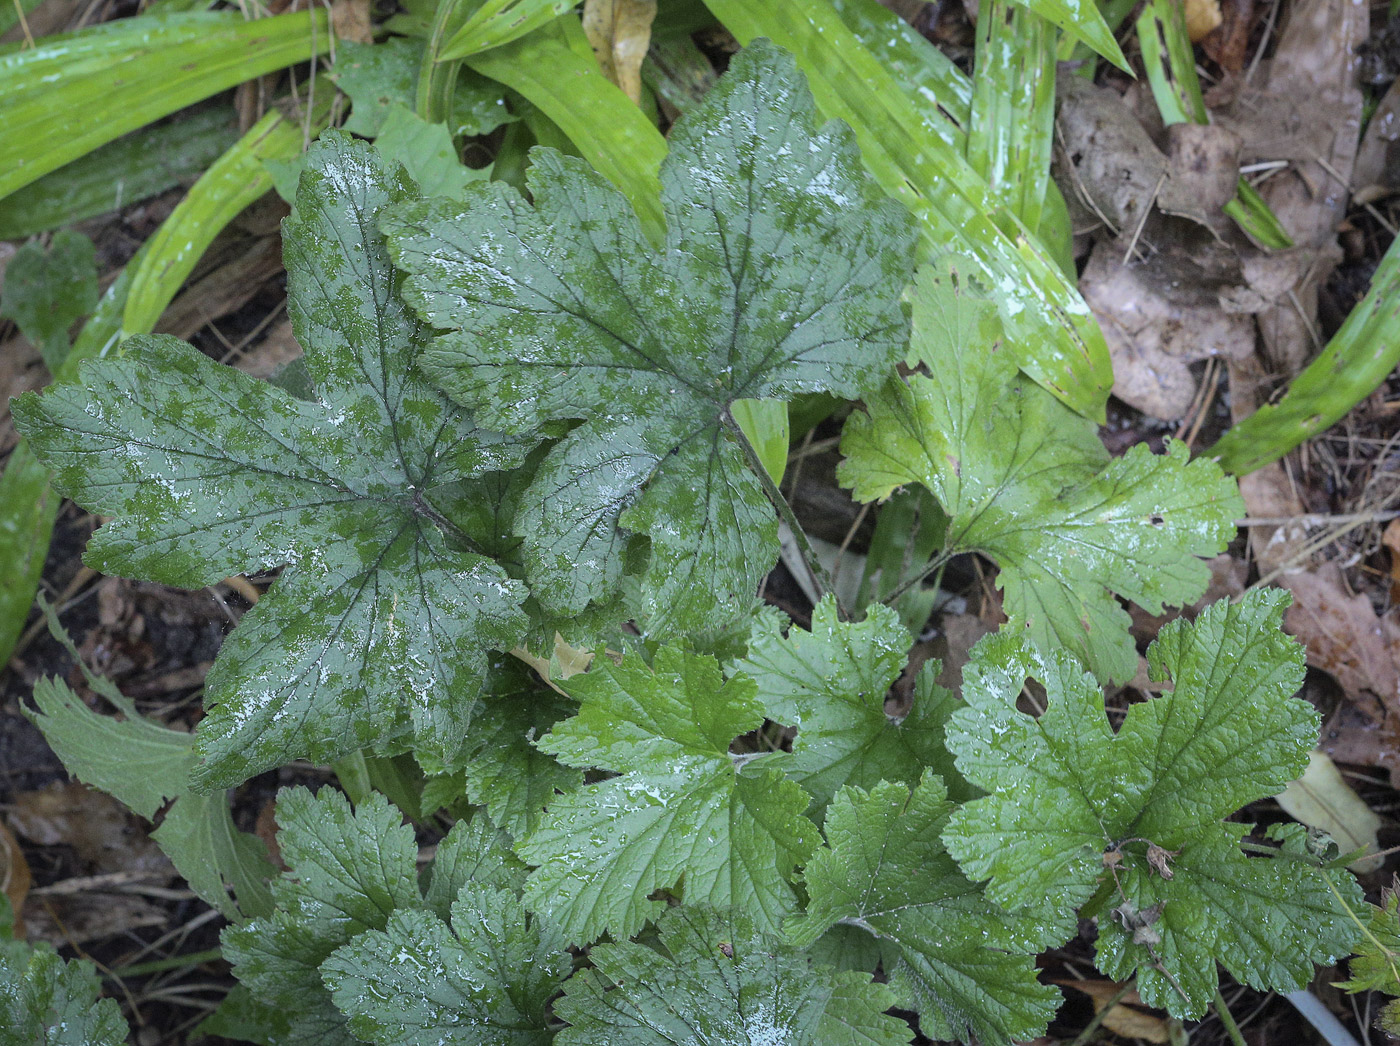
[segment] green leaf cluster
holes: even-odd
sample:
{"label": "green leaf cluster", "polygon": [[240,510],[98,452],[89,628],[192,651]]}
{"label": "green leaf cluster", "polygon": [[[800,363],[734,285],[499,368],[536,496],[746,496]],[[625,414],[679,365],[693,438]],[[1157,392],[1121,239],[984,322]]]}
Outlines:
{"label": "green leaf cluster", "polygon": [[128,1027],[114,999],[99,998],[101,987],[94,965],[84,959],[65,963],[48,944],[29,945],[0,936],[0,1026],[15,1043],[41,1043],[47,1046],[121,1046],[127,1041]]}

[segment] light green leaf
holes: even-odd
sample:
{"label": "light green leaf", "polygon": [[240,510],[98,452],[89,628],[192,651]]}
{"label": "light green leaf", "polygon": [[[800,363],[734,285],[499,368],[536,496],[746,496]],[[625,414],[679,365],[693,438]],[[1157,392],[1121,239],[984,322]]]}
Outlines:
{"label": "light green leaf", "polygon": [[572,9],[578,0],[485,0],[448,41],[441,52],[440,60],[460,58],[507,44],[546,25]]}
{"label": "light green leaf", "polygon": [[514,892],[468,883],[452,905],[452,928],[430,912],[399,910],[391,916],[384,931],[369,931],[336,951],[323,966],[323,974],[337,1007],[347,1015],[349,1028],[360,1039],[383,1046],[547,1046],[552,1040],[547,1004],[572,969],[572,959],[557,932],[537,916],[528,916]]}
{"label": "light green leaf", "polygon": [[1112,32],[1099,9],[1098,0],[1014,0],[1018,3],[1058,26],[1068,35],[1080,41],[1124,71],[1129,71],[1129,66]]}
{"label": "light green leaf", "polygon": [[326,760],[415,731],[422,749],[445,758],[460,749],[491,646],[509,649],[524,630],[523,588],[487,558],[459,550],[457,531],[432,504],[436,490],[463,477],[517,464],[522,451],[476,428],[411,370],[411,356],[427,335],[393,294],[394,273],[373,224],[378,211],[402,193],[367,145],[332,134],[316,144],[283,250],[290,276],[289,312],[319,394],[316,402],[299,401],[168,338],[131,339],[123,358],[87,364],[83,383],[14,401],[15,420],[55,475],[58,488],[113,520],[95,535],[85,558],[100,570],[189,587],[207,585],[236,572],[288,565],[274,588],[242,621],[222,648],[206,682],[206,700],[214,705],[199,727],[197,782],[205,787],[229,785],[300,756]]}
{"label": "light green leaf", "polygon": [[[1148,652],[1153,678],[1173,680],[1174,689],[1129,709],[1117,733],[1112,730],[1098,686],[1063,653],[1047,656],[1007,630],[980,642],[964,675],[965,708],[953,713],[948,741],[965,776],[991,793],[954,812],[943,839],[967,875],[989,881],[988,896],[1007,906],[1044,901],[1067,912],[1097,895],[1105,909],[1099,912],[1098,967],[1115,980],[1135,976],[1143,1001],[1182,1017],[1200,1015],[1216,994],[1218,960],[1241,982],[1262,989],[1296,990],[1308,982],[1315,963],[1328,963],[1346,953],[1357,933],[1323,871],[1287,848],[1273,857],[1246,857],[1239,845],[1249,825],[1221,822],[1246,804],[1275,794],[1304,768],[1317,738],[1317,711],[1294,695],[1303,679],[1303,649],[1279,629],[1288,594],[1273,589],[1251,592],[1240,604],[1214,603],[1191,625],[1180,619],[1163,628]],[[1015,706],[1027,676],[1046,687],[1046,712],[1034,719]],[[1348,880],[1340,889],[1359,905],[1359,886]]]}
{"label": "light green leaf", "polygon": [[796,907],[787,879],[817,843],[815,828],[803,816],[809,796],[781,774],[782,754],[731,756],[729,749],[734,738],[759,726],[764,718],[752,681],[740,676],[724,682],[717,661],[664,646],[656,655],[654,671],[633,656],[616,665],[600,656],[591,670],[562,684],[581,704],[577,715],[559,724],[537,745],[571,767],[607,769],[620,775],[555,799],[538,830],[517,847],[524,860],[538,866],[525,887],[526,904],[558,921],[572,943],[587,943],[607,931],[620,938],[630,935],[663,906],[649,897],[659,889],[681,889],[687,902],[740,907],[761,927],[772,930]]}
{"label": "light green leaf", "polygon": [[555,1008],[571,1026],[558,1033],[559,1046],[752,1046],[781,1043],[785,1046],[901,1046],[911,1040],[909,1025],[885,1012],[896,1001],[887,986],[871,983],[869,974],[812,967],[802,955],[754,927],[744,914],[687,905],[667,910],[657,927],[665,953],[634,943],[603,944],[590,949],[591,968],[568,981],[565,996]]}
{"label": "light green leaf", "polygon": [[1349,980],[1334,982],[1335,986],[1351,993],[1370,991],[1380,991],[1393,997],[1400,996],[1400,897],[1391,889],[1383,893],[1380,906],[1366,904],[1361,914],[1366,923],[1355,953],[1348,961]]}
{"label": "light green leaf", "polygon": [[58,371],[71,345],[68,332],[73,323],[96,308],[98,295],[95,245],[89,238],[71,229],[62,229],[53,235],[48,252],[37,242],[27,243],[19,249],[6,265],[0,302],[0,316],[12,319],[26,339],[39,350],[50,372]]}
{"label": "light green leaf", "polygon": [[47,943],[30,947],[22,942],[0,940],[0,1027],[6,1031],[6,1041],[25,1046],[124,1046],[129,1030],[115,999],[99,999],[101,986],[92,963],[82,960],[65,963]]}
{"label": "light green leaf", "polygon": [[950,517],[945,552],[981,551],[996,561],[1010,623],[1047,649],[1064,648],[1074,653],[1102,679],[1127,680],[1136,672],[1137,656],[1120,595],[1157,614],[1165,604],[1185,604],[1204,592],[1210,572],[1201,557],[1217,554],[1235,534],[1234,521],[1245,513],[1234,484],[1209,460],[1188,461],[1186,446],[1174,442],[1165,455],[1152,455],[1143,444],[1114,460],[1103,447],[1093,426],[1017,375],[994,307],[955,271],[922,270],[913,290],[914,317],[909,362],[928,371],[893,380],[845,425],[840,478],[862,502],[886,498],[900,486],[918,483],[932,491]]}
{"label": "light green leaf", "polygon": [[759,580],[776,559],[776,525],[770,505],[725,426],[733,401],[825,389],[851,398],[871,389],[896,358],[904,324],[896,299],[906,277],[911,223],[896,205],[877,201],[846,130],[834,125],[814,134],[810,98],[789,57],[765,44],[743,51],[710,95],[676,125],[662,173],[668,248],[659,254],[648,246],[625,200],[581,162],[539,150],[530,171],[534,207],[499,183],[472,193],[464,207],[432,201],[400,208],[385,226],[398,264],[411,273],[406,293],[427,323],[448,330],[423,357],[423,366],[455,399],[472,407],[484,424],[522,434],[550,420],[584,420],[544,459],[518,519],[532,593],[551,613],[572,613],[617,589],[630,534],[648,535],[652,551],[632,609],[657,634],[713,631],[748,608]]}
{"label": "light green leaf", "polygon": [[380,127],[375,147],[390,164],[400,163],[426,196],[442,196],[459,199],[468,183],[487,178],[490,169],[473,169],[465,167],[459,158],[446,124],[426,122],[405,106],[395,104],[390,107]]}
{"label": "light green leaf", "polygon": [[793,626],[784,638],[775,626],[761,627],[751,639],[748,656],[735,667],[757,684],[759,698],[769,719],[799,728],[786,772],[813,796],[816,807],[824,808],[843,785],[852,784],[867,788],[882,780],[917,783],[927,765],[957,777],[944,745],[944,723],[957,702],[951,693],[933,682],[936,663],[925,668],[911,711],[897,719],[886,714],[885,701],[891,686],[903,671],[912,639],[892,609],[878,604],[869,607],[863,623],[841,622],[833,597],[827,596],[813,611],[810,632]]}
{"label": "light green leaf", "polygon": [[1073,921],[1033,910],[1010,914],[991,902],[959,870],[939,839],[953,807],[940,780],[928,771],[912,791],[904,784],[881,782],[868,791],[850,786],[842,789],[829,811],[825,828],[829,844],[810,859],[803,874],[810,896],[806,917],[790,925],[794,942],[808,945],[834,924],[856,927],[877,938],[898,957],[884,966],[901,998],[920,1012],[922,1031],[931,1038],[1002,1044],[1041,1035],[1059,1007],[1059,991],[1038,981],[1033,957],[1043,949],[1063,943],[1074,931]]}

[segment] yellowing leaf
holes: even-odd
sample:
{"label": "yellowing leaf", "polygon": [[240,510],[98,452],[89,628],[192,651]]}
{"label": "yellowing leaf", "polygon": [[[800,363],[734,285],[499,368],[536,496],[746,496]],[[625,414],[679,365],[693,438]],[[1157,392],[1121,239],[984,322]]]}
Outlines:
{"label": "yellowing leaf", "polygon": [[583,28],[606,76],[626,93],[633,102],[641,102],[641,65],[649,47],[651,28],[657,9],[657,0],[586,0],[583,15]]}
{"label": "yellowing leaf", "polygon": [[1333,761],[1321,751],[1312,751],[1307,768],[1300,778],[1289,784],[1276,798],[1285,812],[1307,826],[1326,832],[1337,842],[1344,854],[1364,847],[1372,854],[1351,863],[1350,867],[1358,873],[1375,871],[1385,859],[1377,855],[1378,845],[1377,835],[1381,820],[1346,782]]}

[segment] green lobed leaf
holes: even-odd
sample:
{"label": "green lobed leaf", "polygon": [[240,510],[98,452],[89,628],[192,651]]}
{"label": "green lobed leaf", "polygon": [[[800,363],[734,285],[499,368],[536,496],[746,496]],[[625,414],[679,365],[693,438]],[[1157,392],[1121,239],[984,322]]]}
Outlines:
{"label": "green lobed leaf", "polygon": [[1367,923],[1355,954],[1348,961],[1349,979],[1335,982],[1335,986],[1349,992],[1380,991],[1392,996],[1400,996],[1400,896],[1388,890],[1382,897],[1382,905],[1366,905]]}
{"label": "green lobed leaf", "polygon": [[914,786],[882,781],[869,790],[844,786],[829,811],[825,828],[829,844],[814,855],[803,872],[810,898],[805,918],[790,923],[790,938],[804,946],[837,923],[861,929],[894,950],[895,961],[886,960],[885,969],[903,1001],[920,1011],[922,1031],[931,1038],[1004,1044],[1041,1035],[1059,1007],[1059,991],[1038,981],[1034,958],[1042,949],[1063,943],[1073,932],[1073,922],[1036,909],[1009,913],[993,903],[961,873],[939,839],[953,807],[939,778],[930,771]]}
{"label": "green lobed leaf", "polygon": [[632,656],[615,665],[600,655],[591,670],[562,684],[581,703],[577,715],[558,724],[537,746],[569,766],[610,770],[619,775],[555,799],[536,832],[517,847],[523,859],[537,866],[524,890],[527,905],[559,922],[571,943],[587,943],[607,931],[620,938],[631,935],[663,907],[650,896],[660,889],[681,889],[687,902],[740,907],[764,930],[774,930],[796,905],[788,879],[817,843],[815,829],[803,815],[810,797],[782,774],[783,753],[732,757],[730,742],[763,723],[763,712],[753,682],[741,676],[724,681],[716,660],[665,646],[656,653],[654,670]]}
{"label": "green lobed leaf", "polygon": [[429,912],[401,910],[392,914],[384,931],[369,931],[336,951],[323,966],[323,973],[337,1007],[347,1015],[349,1029],[363,1041],[389,1046],[547,1046],[552,1040],[547,1003],[572,971],[572,961],[557,930],[525,912],[515,892],[469,883],[463,887],[452,906],[451,927]]}
{"label": "green lobed leaf", "polygon": [[524,631],[523,588],[487,558],[458,549],[456,528],[432,505],[436,490],[463,477],[518,464],[523,450],[477,429],[411,369],[411,357],[427,336],[393,293],[394,274],[373,223],[387,203],[404,195],[369,146],[332,133],[316,144],[285,239],[291,318],[319,396],[309,403],[219,364],[171,338],[132,338],[122,358],[89,363],[82,383],[15,400],[14,419],[65,492],[96,512],[116,517],[93,537],[85,560],[100,570],[189,587],[207,585],[236,572],[286,566],[280,580],[225,641],[205,684],[210,710],[197,733],[198,785],[229,785],[300,756],[328,760],[414,732],[420,749],[446,757],[460,749],[486,666],[486,648],[509,649]]}
{"label": "green lobed leaf", "polygon": [[916,783],[928,765],[958,780],[944,743],[944,725],[957,701],[951,693],[933,682],[938,667],[936,661],[924,667],[912,708],[898,718],[888,715],[884,706],[888,692],[904,668],[912,638],[891,608],[878,604],[868,607],[865,622],[840,622],[834,597],[827,596],[814,608],[810,632],[793,626],[784,638],[775,625],[759,628],[751,639],[748,656],[735,667],[757,684],[759,698],[769,719],[798,727],[786,773],[812,795],[815,806],[823,809],[843,785],[852,784],[867,788],[882,780]]}
{"label": "green lobed leaf", "polygon": [[349,41],[338,41],[336,60],[330,74],[337,87],[351,99],[351,112],[343,127],[346,132],[364,137],[375,138],[395,104],[413,109],[417,80],[424,47],[423,41],[400,37],[391,37],[378,44],[366,44]]}
{"label": "green lobed leaf", "polygon": [[[1143,1001],[1182,1017],[1199,1016],[1216,994],[1218,960],[1240,981],[1258,988],[1294,990],[1308,983],[1314,967],[1346,953],[1357,933],[1323,871],[1287,849],[1272,857],[1246,857],[1239,845],[1249,825],[1221,822],[1244,805],[1275,794],[1302,771],[1317,740],[1318,712],[1294,695],[1303,678],[1303,649],[1279,628],[1289,595],[1272,589],[1252,592],[1238,604],[1215,602],[1192,624],[1179,619],[1163,628],[1148,653],[1153,679],[1172,679],[1173,690],[1129,708],[1117,733],[1112,730],[1098,685],[1061,651],[1047,657],[1015,633],[1004,631],[979,643],[964,674],[964,708],[954,713],[947,734],[960,771],[989,794],[955,811],[942,838],[968,876],[988,880],[988,896],[1009,907],[1045,901],[1067,913],[1096,895],[1114,910],[1099,914],[1098,964],[1105,974],[1121,981],[1135,975]],[[1015,706],[1027,676],[1046,687],[1046,712],[1034,719]],[[1349,880],[1342,889],[1359,904],[1359,887]]]}
{"label": "green lobed leaf", "polygon": [[37,241],[21,247],[8,262],[4,271],[3,293],[0,297],[0,316],[12,319],[25,337],[38,349],[50,371],[58,371],[70,347],[69,329],[76,321],[96,309],[98,293],[95,245],[87,236],[70,229],[55,232],[47,252]]}
{"label": "green lobed leaf", "polygon": [[0,939],[0,1029],[4,1029],[7,1042],[53,1046],[124,1046],[129,1030],[115,999],[99,999],[101,987],[93,964],[84,960],[64,962],[50,946],[41,943],[32,948],[22,942]]}
{"label": "green lobed leaf", "polygon": [[713,631],[748,608],[759,580],[776,559],[776,522],[759,483],[726,426],[733,401],[826,389],[851,398],[869,390],[895,361],[905,325],[896,298],[906,279],[912,231],[900,207],[877,199],[847,130],[836,124],[814,133],[811,99],[789,56],[762,43],[743,51],[709,96],[676,124],[661,175],[667,235],[664,253],[651,249],[626,201],[580,161],[537,150],[530,174],[533,207],[504,185],[487,185],[457,206],[431,201],[398,208],[385,225],[397,263],[411,274],[405,292],[426,322],[448,331],[423,355],[422,364],[449,394],[493,427],[522,434],[547,421],[583,420],[545,459],[526,494],[518,521],[532,593],[551,613],[573,613],[616,590],[632,533],[651,538],[651,556],[630,609],[657,635]]}
{"label": "green lobed leaf", "polygon": [[911,1040],[909,1025],[883,1012],[895,1003],[887,986],[871,983],[869,974],[812,967],[807,959],[772,936],[756,930],[745,914],[686,905],[668,910],[659,920],[658,933],[667,954],[636,943],[599,944],[589,951],[593,967],[570,979],[556,1012],[571,1025],[558,1034],[559,1046],[753,1046],[778,1042],[786,1046],[899,1046]]}
{"label": "green lobed leaf", "polygon": [[369,930],[384,931],[395,914],[409,910],[435,912],[444,918],[452,901],[467,883],[475,882],[484,888],[511,889],[523,874],[496,831],[484,822],[459,823],[439,845],[426,895],[420,893],[416,862],[418,851],[412,827],[402,823],[401,813],[377,793],[370,793],[355,811],[342,794],[327,786],[315,795],[300,787],[280,792],[277,807],[281,853],[290,871],[272,883],[277,908],[271,916],[224,930],[221,943],[237,977],[275,1020],[265,1031],[274,1046],[348,1046],[356,1042],[322,978],[321,967],[331,955]]}
{"label": "green lobed leaf", "polygon": [[861,502],[886,498],[900,486],[918,482],[933,492],[949,516],[946,552],[981,551],[996,561],[1011,627],[1022,630],[1045,649],[1069,649],[1102,679],[1123,681],[1135,674],[1138,657],[1117,594],[1157,614],[1165,604],[1185,604],[1204,592],[1210,572],[1202,558],[1223,551],[1245,509],[1234,485],[1211,460],[1189,461],[1186,446],[1173,442],[1165,455],[1153,455],[1141,444],[1120,458],[1110,458],[1092,425],[1017,375],[994,307],[955,271],[922,270],[913,289],[913,330],[908,363],[928,371],[892,380],[844,428],[839,476]]}

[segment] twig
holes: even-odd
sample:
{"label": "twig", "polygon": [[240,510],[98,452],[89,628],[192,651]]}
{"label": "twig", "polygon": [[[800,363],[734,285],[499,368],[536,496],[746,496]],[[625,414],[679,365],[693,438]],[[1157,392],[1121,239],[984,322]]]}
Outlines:
{"label": "twig", "polygon": [[1227,1034],[1234,1046],[1247,1046],[1238,1026],[1235,1021],[1218,987],[1215,993],[1214,1008]]}

